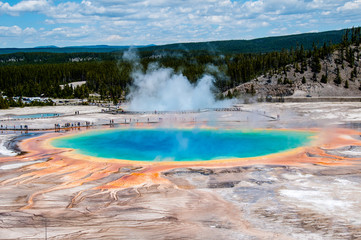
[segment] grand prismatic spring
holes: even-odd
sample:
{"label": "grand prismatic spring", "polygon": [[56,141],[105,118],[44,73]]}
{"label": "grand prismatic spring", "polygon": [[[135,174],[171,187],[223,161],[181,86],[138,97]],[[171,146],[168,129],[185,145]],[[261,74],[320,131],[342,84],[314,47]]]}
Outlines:
{"label": "grand prismatic spring", "polygon": [[[162,122],[153,121],[160,116],[147,115],[134,121],[137,116],[119,116],[115,117],[116,126],[88,127],[75,127],[59,131],[46,131],[18,142],[22,155],[1,158],[0,169],[0,218],[2,225],[0,229],[0,239],[65,239],[265,239],[356,239],[361,237],[361,222],[359,216],[361,193],[359,186],[361,182],[361,150],[360,131],[356,128],[335,127],[323,128],[314,125],[314,114],[308,121],[302,117],[273,121],[266,120],[259,122],[260,128],[244,127],[250,112],[214,113],[219,115],[216,126],[214,119],[208,126],[201,114],[169,116],[170,121],[182,119],[171,127],[167,126],[167,115],[162,115]],[[55,122],[57,118],[24,121]],[[96,115],[92,121],[100,121],[106,114]],[[223,115],[226,120],[244,118],[245,122],[233,121],[223,121]],[[294,128],[302,122],[310,127]],[[129,117],[133,117],[134,124],[129,124]]]}
{"label": "grand prismatic spring", "polygon": [[220,159],[256,157],[288,150],[303,146],[310,143],[310,139],[313,134],[309,132],[275,131],[266,131],[262,130],[254,131],[226,130],[216,129],[161,129],[124,129],[101,131],[95,131],[64,138],[58,138],[51,143],[54,147],[76,149],[76,153],[97,157],[139,161],[206,161]]}

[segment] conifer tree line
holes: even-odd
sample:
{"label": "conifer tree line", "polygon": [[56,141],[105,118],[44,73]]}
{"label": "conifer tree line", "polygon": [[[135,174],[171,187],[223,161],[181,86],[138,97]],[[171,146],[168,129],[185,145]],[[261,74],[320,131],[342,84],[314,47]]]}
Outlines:
{"label": "conifer tree line", "polygon": [[[88,98],[90,93],[98,93],[104,99],[116,102],[127,93],[132,83],[132,73],[135,69],[133,63],[123,60],[120,53],[88,53],[70,54],[48,53],[18,53],[9,55],[0,55],[0,94],[10,97],[20,96],[32,97],[39,96],[55,98]],[[337,49],[340,53],[337,60],[339,65],[346,64],[354,68],[354,59],[360,57],[359,49],[361,38],[360,27],[346,30],[340,44],[332,44],[331,42],[315,43],[311,49],[304,49],[302,44],[287,50],[256,54],[234,53],[221,55],[205,51],[187,51],[181,50],[159,51],[147,51],[139,52],[140,58],[137,70],[146,72],[150,64],[157,63],[159,67],[173,68],[176,73],[180,73],[187,77],[191,83],[194,83],[205,74],[214,75],[215,85],[219,91],[223,92],[240,84],[245,83],[262,74],[279,71],[286,71],[286,66],[292,63],[296,70],[302,73],[310,67],[315,74],[320,73],[321,67],[320,60],[326,58]],[[86,84],[73,89],[67,84],[78,81],[86,81]],[[0,108],[17,105],[13,103],[0,98]],[[327,83],[327,76],[322,76],[321,82]],[[341,79],[335,78],[335,83],[341,84]],[[357,71],[353,71],[352,76],[357,77]],[[11,62],[3,59],[16,59]],[[22,59],[20,63],[17,59]]]}

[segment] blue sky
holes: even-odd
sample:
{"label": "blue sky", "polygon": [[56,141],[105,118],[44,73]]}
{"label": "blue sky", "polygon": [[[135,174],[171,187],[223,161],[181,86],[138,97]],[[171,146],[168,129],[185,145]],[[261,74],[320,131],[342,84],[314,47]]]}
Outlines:
{"label": "blue sky", "polygon": [[10,1],[0,1],[0,48],[15,47],[30,47],[51,45],[62,46],[93,45],[103,44],[114,45],[137,45],[218,40],[241,39],[250,39],[262,37],[340,29],[355,26],[361,26],[361,0],[285,0],[202,0],[71,0],[14,0]]}

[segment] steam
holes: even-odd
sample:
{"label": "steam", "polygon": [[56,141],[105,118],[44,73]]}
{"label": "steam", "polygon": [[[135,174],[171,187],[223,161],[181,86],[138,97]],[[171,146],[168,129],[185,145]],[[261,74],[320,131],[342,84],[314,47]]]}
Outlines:
{"label": "steam", "polygon": [[[173,111],[196,110],[208,108],[223,107],[231,107],[232,101],[228,100],[220,101],[216,101],[213,91],[215,88],[213,84],[214,80],[213,76],[207,74],[198,80],[196,84],[191,84],[187,78],[182,73],[175,73],[173,69],[169,68],[161,68],[156,64],[150,64],[147,71],[143,73],[139,61],[140,59],[135,49],[130,49],[123,54],[123,60],[131,62],[133,66],[133,72],[132,76],[133,80],[133,84],[130,88],[130,92],[127,97],[129,101],[128,109],[134,111]],[[208,72],[215,72],[219,69],[213,66],[212,71]]]}
{"label": "steam", "polygon": [[152,65],[145,74],[139,71],[133,73],[134,82],[128,97],[130,101],[129,106],[129,110],[140,111],[155,111],[153,110],[164,111],[193,110],[216,107],[226,107],[231,105],[231,101],[216,101],[212,91],[214,78],[212,76],[208,75],[203,76],[196,84],[191,84],[185,76],[179,73],[175,73],[171,68],[158,68],[157,65]]}
{"label": "steam", "polygon": [[136,48],[131,47],[126,51],[124,52],[122,58],[123,56],[123,60],[134,63],[139,63],[140,59]]}

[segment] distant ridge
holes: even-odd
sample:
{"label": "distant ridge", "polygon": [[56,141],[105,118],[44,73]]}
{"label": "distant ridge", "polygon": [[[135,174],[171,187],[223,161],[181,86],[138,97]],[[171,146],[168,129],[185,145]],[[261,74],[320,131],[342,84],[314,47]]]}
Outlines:
{"label": "distant ridge", "polygon": [[54,45],[51,45],[47,46],[38,46],[34,48],[41,48],[39,49],[46,48],[58,48],[58,47]]}
{"label": "distant ridge", "polygon": [[[202,42],[180,43],[161,45],[133,46],[132,47],[137,48],[141,51],[175,51],[179,50],[188,51],[199,51],[197,50],[219,53],[265,53],[275,51],[280,51],[284,49],[296,48],[297,45],[303,45],[304,49],[311,49],[314,42],[318,47],[326,43],[331,43],[335,44],[340,43],[344,34],[346,29],[342,30],[340,30],[312,33],[307,33],[291,35],[280,36],[260,38],[251,40],[234,40],[216,41]],[[32,48],[0,48],[0,54],[7,54],[23,52],[37,52],[60,53],[82,53],[86,52],[97,53],[106,53],[120,51],[130,48],[132,46],[114,46],[102,45],[80,46],[59,47],[51,45]]]}
{"label": "distant ridge", "polygon": [[115,46],[101,45],[79,46],[75,46],[59,47],[51,45],[49,46],[42,46],[31,48],[0,48],[0,54],[9,54],[22,52],[27,53],[45,52],[50,53],[82,53],[87,52],[98,53],[102,53],[113,52],[122,50],[127,49],[131,47],[137,48],[148,47],[154,46],[155,45],[139,46]]}
{"label": "distant ridge", "polygon": [[297,45],[303,45],[305,49],[311,49],[314,42],[317,46],[321,46],[325,43],[330,43],[336,44],[341,42],[346,29],[342,30],[329,31],[325,32],[309,33],[281,36],[260,38],[251,40],[236,40],[216,41],[206,42],[184,43],[180,43],[157,46],[146,47],[139,49],[145,51],[168,50],[184,50],[188,51],[203,50],[218,53],[263,53],[275,51],[280,51],[284,49],[296,48]]}

